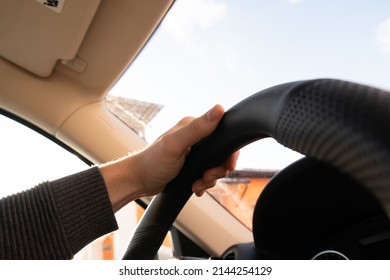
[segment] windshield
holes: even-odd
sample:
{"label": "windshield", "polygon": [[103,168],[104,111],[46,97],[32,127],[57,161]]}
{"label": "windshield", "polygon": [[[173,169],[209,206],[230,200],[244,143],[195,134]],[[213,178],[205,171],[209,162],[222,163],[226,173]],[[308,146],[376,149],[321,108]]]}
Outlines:
{"label": "windshield", "polygon": [[[150,142],[175,124],[181,118],[188,115],[196,116],[201,115],[216,103],[221,104],[227,109],[248,96],[268,87],[291,81],[319,78],[334,78],[352,81],[390,90],[389,68],[390,62],[390,2],[386,0],[362,1],[345,1],[286,0],[266,1],[177,0],[150,42],[111,91],[111,95],[130,98],[157,104],[162,106],[161,110],[151,122],[146,125],[144,136]],[[271,140],[263,140],[242,149],[237,169],[279,170],[300,157],[297,153],[287,150]]]}

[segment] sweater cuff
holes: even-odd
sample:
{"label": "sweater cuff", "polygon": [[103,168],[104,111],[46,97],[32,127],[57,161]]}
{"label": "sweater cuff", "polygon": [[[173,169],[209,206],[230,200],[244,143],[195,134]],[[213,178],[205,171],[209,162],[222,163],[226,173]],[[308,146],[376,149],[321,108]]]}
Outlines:
{"label": "sweater cuff", "polygon": [[73,254],[75,254],[84,247],[99,237],[103,235],[118,229],[118,226],[112,208],[103,178],[98,167],[94,167],[87,170],[50,182],[52,192],[57,205],[57,209],[66,235]]}

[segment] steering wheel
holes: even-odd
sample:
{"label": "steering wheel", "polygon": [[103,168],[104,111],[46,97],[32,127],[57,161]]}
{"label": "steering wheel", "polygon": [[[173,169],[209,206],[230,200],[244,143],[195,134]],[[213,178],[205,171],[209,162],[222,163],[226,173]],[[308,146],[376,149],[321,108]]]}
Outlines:
{"label": "steering wheel", "polygon": [[280,85],[261,91],[247,98],[228,110],[213,134],[193,146],[179,175],[167,185],[164,191],[155,197],[149,205],[132,238],[123,259],[153,259],[161,245],[165,236],[179,213],[192,194],[191,184],[209,168],[221,164],[233,152],[257,140],[270,136],[287,147],[326,164],[343,174],[347,174],[372,194],[386,213],[390,213],[390,93],[380,89],[345,81],[329,79],[319,79],[293,82]]}

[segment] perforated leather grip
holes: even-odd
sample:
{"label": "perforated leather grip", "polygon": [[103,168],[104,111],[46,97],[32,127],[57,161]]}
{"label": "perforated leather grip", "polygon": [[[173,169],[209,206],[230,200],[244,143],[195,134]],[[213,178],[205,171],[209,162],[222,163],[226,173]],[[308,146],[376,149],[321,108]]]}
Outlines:
{"label": "perforated leather grip", "polygon": [[294,150],[327,162],[336,167],[340,170],[349,174],[371,190],[381,202],[387,213],[390,213],[390,93],[382,90],[357,84],[336,80],[319,80],[310,82],[290,96],[279,118],[274,136],[277,141]]}
{"label": "perforated leather grip", "polygon": [[[276,86],[253,95],[228,110],[214,133],[193,147],[179,175],[169,183],[164,191],[155,197],[145,213],[135,233],[136,240],[131,240],[125,259],[147,259],[153,258],[160,246],[163,239],[182,208],[191,196],[191,185],[196,179],[200,178],[205,170],[221,163],[233,152],[254,141],[266,137],[272,137],[284,145],[299,152],[330,163],[342,171],[348,173],[367,187],[377,196],[388,213],[390,213],[390,136],[390,92],[344,81],[324,79],[322,80],[300,81]],[[146,250],[150,252],[146,254],[140,254]],[[150,237],[158,242],[151,241]]]}

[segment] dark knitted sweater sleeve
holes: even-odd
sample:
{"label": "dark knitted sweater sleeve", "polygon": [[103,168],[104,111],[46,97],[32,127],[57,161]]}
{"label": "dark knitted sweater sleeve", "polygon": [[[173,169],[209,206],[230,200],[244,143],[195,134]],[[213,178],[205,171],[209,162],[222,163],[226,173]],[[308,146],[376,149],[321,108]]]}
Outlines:
{"label": "dark knitted sweater sleeve", "polygon": [[82,172],[57,180],[43,183],[29,190],[4,198],[0,200],[0,259],[70,259],[82,248],[97,238],[118,228],[103,179],[98,168],[94,167]]}

